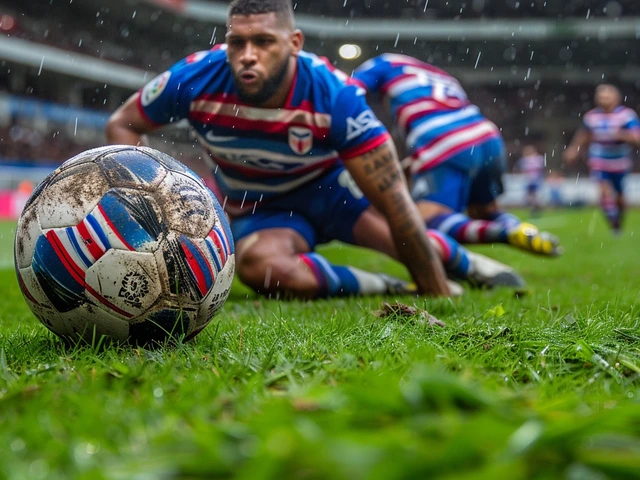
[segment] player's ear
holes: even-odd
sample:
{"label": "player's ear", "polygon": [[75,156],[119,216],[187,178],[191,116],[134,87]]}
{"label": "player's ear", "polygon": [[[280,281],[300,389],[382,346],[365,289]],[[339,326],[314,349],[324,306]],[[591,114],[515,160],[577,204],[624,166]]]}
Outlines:
{"label": "player's ear", "polygon": [[291,34],[290,38],[292,55],[297,56],[300,51],[303,47],[304,41],[304,36],[301,30],[295,29]]}

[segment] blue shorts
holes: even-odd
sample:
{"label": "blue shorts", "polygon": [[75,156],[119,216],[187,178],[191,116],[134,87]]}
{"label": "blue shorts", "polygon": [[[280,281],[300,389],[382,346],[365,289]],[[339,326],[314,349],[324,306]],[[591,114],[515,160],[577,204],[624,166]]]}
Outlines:
{"label": "blue shorts", "polygon": [[601,182],[606,181],[610,183],[618,194],[623,194],[623,182],[628,172],[609,172],[598,170],[591,170],[591,177],[596,181]]}
{"label": "blue shorts", "polygon": [[307,242],[312,250],[318,244],[336,240],[354,245],[353,228],[357,220],[370,204],[357,187],[346,169],[341,164],[320,177],[293,191],[257,206],[255,212],[233,218],[230,223],[235,242],[257,231],[274,228],[290,228],[299,233]]}
{"label": "blue shorts", "polygon": [[498,137],[489,139],[484,142],[463,151],[431,169],[417,173],[412,176],[412,186],[411,193],[415,202],[420,200],[437,202],[445,205],[457,212],[464,212],[469,204],[476,204],[485,205],[490,203],[503,193],[504,189],[502,181],[502,176],[506,169],[506,150],[502,138]]}

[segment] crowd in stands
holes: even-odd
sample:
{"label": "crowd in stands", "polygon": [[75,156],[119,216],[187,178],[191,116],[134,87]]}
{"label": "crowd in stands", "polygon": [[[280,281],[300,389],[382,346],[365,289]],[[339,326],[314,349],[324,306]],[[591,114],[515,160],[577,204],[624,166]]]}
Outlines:
{"label": "crowd in stands", "polygon": [[5,163],[18,164],[22,163],[37,164],[59,164],[72,156],[96,145],[88,142],[83,142],[80,138],[70,135],[64,131],[49,128],[42,131],[17,122],[7,126],[0,126],[0,164]]}
{"label": "crowd in stands", "polygon": [[[506,89],[495,86],[491,88],[476,87],[467,89],[472,102],[478,105],[483,112],[501,128],[509,153],[509,161],[513,164],[519,157],[522,146],[528,143],[533,143],[546,153],[549,168],[561,169],[561,153],[571,136],[581,123],[581,114],[592,107],[593,88],[586,86],[569,89],[530,86],[517,89]],[[0,162],[10,162],[21,161],[47,163],[58,163],[83,150],[104,144],[103,130],[69,124],[61,125],[46,119],[31,119],[12,118],[6,120],[4,126],[0,125]],[[155,146],[164,150],[171,149],[173,154],[192,166],[200,165],[201,150],[187,134],[185,132],[172,136],[158,136]],[[640,95],[632,88],[622,89],[626,95],[625,105],[640,112]],[[577,164],[571,172],[586,172],[586,164]]]}
{"label": "crowd in stands", "polygon": [[[0,8],[0,14],[12,20],[0,26],[2,32],[11,36],[153,71],[161,71],[176,60],[198,49],[208,48],[212,43],[222,41],[224,29],[221,25],[217,34],[215,25],[178,16],[148,4],[139,4],[139,11],[124,3],[107,2],[97,10],[81,6],[81,2],[51,2],[47,0],[13,0]],[[397,2],[386,0],[334,0],[321,2],[305,0],[295,2],[297,12],[317,16],[357,18],[441,19],[541,18],[550,19],[598,17],[615,18],[631,15],[640,15],[640,2],[620,0],[570,0],[563,2],[500,0],[476,0],[462,3],[445,0],[408,0]],[[638,63],[640,56],[634,49],[624,48],[619,39],[609,38],[591,48],[576,48],[583,40],[548,42],[536,45],[535,55],[531,55],[529,43],[515,40],[507,45],[502,41],[485,43],[482,47],[483,65],[498,65],[505,62],[525,62],[535,65],[608,64],[617,62]],[[434,62],[442,66],[469,66],[469,62],[475,62],[479,54],[473,43],[460,42],[457,51],[453,54],[452,45],[447,39],[414,42],[408,38],[399,38],[387,46],[382,40],[375,47],[404,49],[406,54],[415,55],[419,52],[431,52]],[[306,42],[311,49],[331,57],[332,53],[325,51],[331,43],[319,38],[308,37]],[[134,18],[122,18],[131,12]],[[337,49],[331,44],[331,52]]]}
{"label": "crowd in stands", "polygon": [[[166,17],[169,13],[158,14],[158,24],[145,27],[112,14],[114,9],[120,8],[118,2],[107,2],[95,12],[80,7],[78,2],[51,2],[47,0],[13,0],[0,7],[0,31],[14,37],[49,44],[71,51],[85,53],[109,60],[124,62],[142,68],[159,71],[190,52],[207,46],[211,42],[210,31],[204,39],[195,27],[190,29],[185,22],[174,22]],[[533,142],[548,153],[550,166],[560,168],[560,153],[570,137],[580,124],[580,114],[592,107],[593,86],[567,88],[559,83],[512,88],[507,85],[490,87],[464,84],[472,101],[502,129],[513,162],[518,157],[523,143]],[[499,0],[475,0],[466,2],[454,12],[453,2],[445,0],[405,0],[398,2],[386,0],[333,0],[322,2],[299,0],[296,4],[296,12],[308,14],[347,17],[372,17],[376,16],[421,18],[435,15],[441,18],[520,18],[524,17],[553,18],[640,15],[640,3],[622,0],[569,0],[562,2]],[[96,132],[92,135],[79,135],[75,129],[50,123],[36,128],[33,123],[13,118],[0,127],[0,161],[60,162],[80,151],[104,143],[102,132]],[[636,93],[640,84],[623,86],[626,105],[640,112],[640,96]],[[168,36],[181,40],[157,42],[160,23],[168,29]],[[429,60],[446,69],[449,61],[444,54]],[[193,148],[191,154],[182,153],[187,163],[200,164]],[[535,62],[543,57],[543,47],[536,47]],[[491,52],[483,50],[482,62],[490,58]],[[83,106],[106,108],[101,96],[99,104]],[[0,83],[0,90],[8,88],[10,82]],[[639,55],[628,48],[624,55]],[[155,8],[147,5],[146,15]],[[438,52],[438,47],[431,46],[430,52]],[[476,53],[471,60],[475,62],[480,58]],[[9,92],[24,96],[24,91]],[[218,42],[222,39],[223,31],[218,34]],[[462,52],[455,61],[465,57]]]}
{"label": "crowd in stands", "polygon": [[[404,0],[400,1],[380,0],[329,0],[320,2],[316,0],[295,0],[296,13],[319,15],[334,17],[367,18],[408,18],[413,19],[428,18],[459,19],[494,18],[532,18],[607,17],[616,17],[624,15],[640,15],[640,3],[630,0],[573,0],[557,1],[535,0],[524,1],[520,0],[476,0],[465,2],[455,2],[448,0]],[[212,3],[223,3],[219,0],[206,0]]]}

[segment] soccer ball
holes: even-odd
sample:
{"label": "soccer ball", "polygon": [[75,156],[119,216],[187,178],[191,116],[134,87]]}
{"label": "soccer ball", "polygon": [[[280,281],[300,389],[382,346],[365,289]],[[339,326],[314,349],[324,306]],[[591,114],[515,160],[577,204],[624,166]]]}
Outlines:
{"label": "soccer ball", "polygon": [[227,218],[217,200],[196,174],[170,156],[146,147],[110,146],[89,150],[66,161],[35,188],[19,219],[15,239],[15,265],[20,288],[30,309],[45,326],[68,342],[84,341],[95,344],[104,336],[116,341],[140,345],[161,344],[168,340],[192,338],[205,328],[224,303],[229,293],[235,269],[234,246]]}

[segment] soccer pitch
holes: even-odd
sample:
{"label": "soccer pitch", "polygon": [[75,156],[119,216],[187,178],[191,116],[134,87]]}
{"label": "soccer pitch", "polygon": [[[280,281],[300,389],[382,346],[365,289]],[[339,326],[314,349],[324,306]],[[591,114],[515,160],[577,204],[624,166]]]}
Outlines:
{"label": "soccer pitch", "polygon": [[[630,212],[623,237],[612,238],[597,210],[547,211],[536,223],[560,236],[567,251],[561,259],[545,259],[500,246],[475,248],[516,267],[529,282],[529,290],[518,296],[511,290],[473,291],[458,299],[418,299],[407,297],[398,299],[425,309],[447,323],[445,328],[429,327],[415,318],[377,318],[372,312],[380,308],[381,297],[310,302],[262,300],[237,283],[221,313],[194,342],[165,350],[64,348],[30,313],[19,291],[12,265],[13,223],[0,223],[0,280],[4,286],[0,302],[0,479],[252,478],[333,478],[568,479],[640,478],[640,314],[638,309],[640,212]],[[329,259],[407,277],[403,267],[376,254],[332,244],[322,250]]]}

